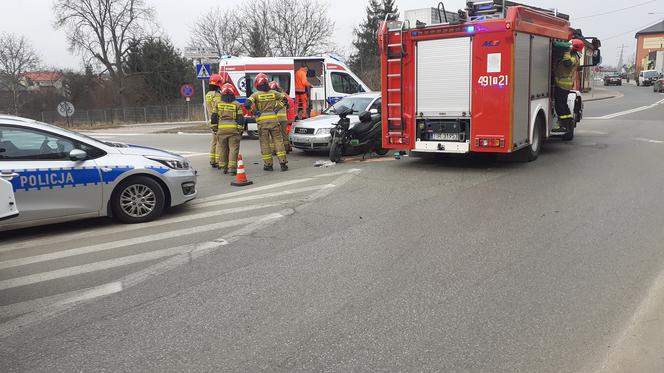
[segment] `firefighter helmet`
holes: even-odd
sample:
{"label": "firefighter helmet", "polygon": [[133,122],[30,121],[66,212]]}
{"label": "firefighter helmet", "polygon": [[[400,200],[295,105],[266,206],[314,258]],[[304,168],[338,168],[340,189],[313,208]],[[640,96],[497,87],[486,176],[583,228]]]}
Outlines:
{"label": "firefighter helmet", "polygon": [[225,83],[221,88],[221,94],[233,94],[234,96],[234,89],[233,85],[229,83]]}
{"label": "firefighter helmet", "polygon": [[210,85],[214,85],[220,87],[222,84],[222,80],[221,75],[217,74],[212,74],[209,79],[209,83]]}
{"label": "firefighter helmet", "polygon": [[254,84],[255,88],[259,88],[260,86],[264,84],[268,84],[268,78],[266,74],[262,73],[261,73],[257,75],[254,81]]}
{"label": "firefighter helmet", "polygon": [[272,90],[279,91],[281,91],[281,88],[277,81],[271,81],[269,84],[269,88]]}
{"label": "firefighter helmet", "polygon": [[575,52],[579,52],[583,50],[585,46],[585,44],[583,40],[578,39],[574,39],[571,41],[572,47],[572,51]]}

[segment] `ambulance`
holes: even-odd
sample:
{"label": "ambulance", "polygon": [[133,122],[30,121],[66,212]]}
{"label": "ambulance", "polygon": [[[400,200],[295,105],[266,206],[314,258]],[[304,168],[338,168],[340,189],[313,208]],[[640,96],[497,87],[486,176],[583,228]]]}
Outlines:
{"label": "ambulance", "polygon": [[[290,95],[295,102],[295,72],[302,66],[308,66],[308,80],[313,86],[310,95],[310,103],[312,115],[316,115],[345,96],[356,93],[370,91],[367,85],[360,79],[337,57],[330,55],[322,56],[300,57],[222,57],[219,63],[219,73],[225,81],[229,81],[234,85],[236,94],[240,103],[244,103],[247,97],[253,93],[254,88],[253,83],[256,76],[260,73],[266,74],[269,80],[277,81],[284,91]],[[250,136],[257,136],[257,124],[250,118],[247,129]]]}

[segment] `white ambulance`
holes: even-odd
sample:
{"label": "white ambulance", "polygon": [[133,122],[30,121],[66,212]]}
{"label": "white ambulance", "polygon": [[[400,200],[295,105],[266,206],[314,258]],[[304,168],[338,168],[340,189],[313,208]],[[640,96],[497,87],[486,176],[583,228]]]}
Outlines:
{"label": "white ambulance", "polygon": [[[254,89],[253,85],[254,79],[260,72],[267,75],[269,80],[277,81],[284,91],[288,93],[295,103],[295,72],[302,66],[308,66],[308,80],[313,86],[310,95],[312,115],[319,113],[345,96],[356,93],[370,91],[367,85],[363,82],[338,58],[328,55],[322,56],[300,57],[223,57],[220,61],[218,70],[223,79],[232,81],[235,87],[239,102],[244,103],[246,97],[251,95]],[[251,136],[256,136],[257,132],[256,122],[249,120],[248,131]]]}

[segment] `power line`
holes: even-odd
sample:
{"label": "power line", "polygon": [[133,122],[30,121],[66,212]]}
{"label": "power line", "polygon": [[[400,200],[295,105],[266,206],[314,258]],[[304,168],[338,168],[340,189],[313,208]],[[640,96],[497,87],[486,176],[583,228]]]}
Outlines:
{"label": "power line", "polygon": [[608,37],[600,39],[603,41],[612,39],[635,31],[640,30],[644,28],[652,26],[662,21],[655,21],[657,22],[647,24],[642,26],[637,27],[633,29]]}
{"label": "power line", "polygon": [[590,18],[600,16],[606,15],[626,10],[644,5],[655,2],[660,0],[650,0],[644,2],[627,7],[623,8],[596,14],[585,16],[573,18],[575,20]]}

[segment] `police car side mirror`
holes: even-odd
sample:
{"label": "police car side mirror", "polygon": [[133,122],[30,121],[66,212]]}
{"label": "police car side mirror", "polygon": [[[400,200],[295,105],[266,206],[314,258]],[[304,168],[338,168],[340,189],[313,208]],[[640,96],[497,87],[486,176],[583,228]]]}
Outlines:
{"label": "police car side mirror", "polygon": [[69,156],[70,160],[75,161],[82,161],[86,159],[87,159],[88,155],[87,154],[84,150],[78,149],[73,149],[69,152]]}

